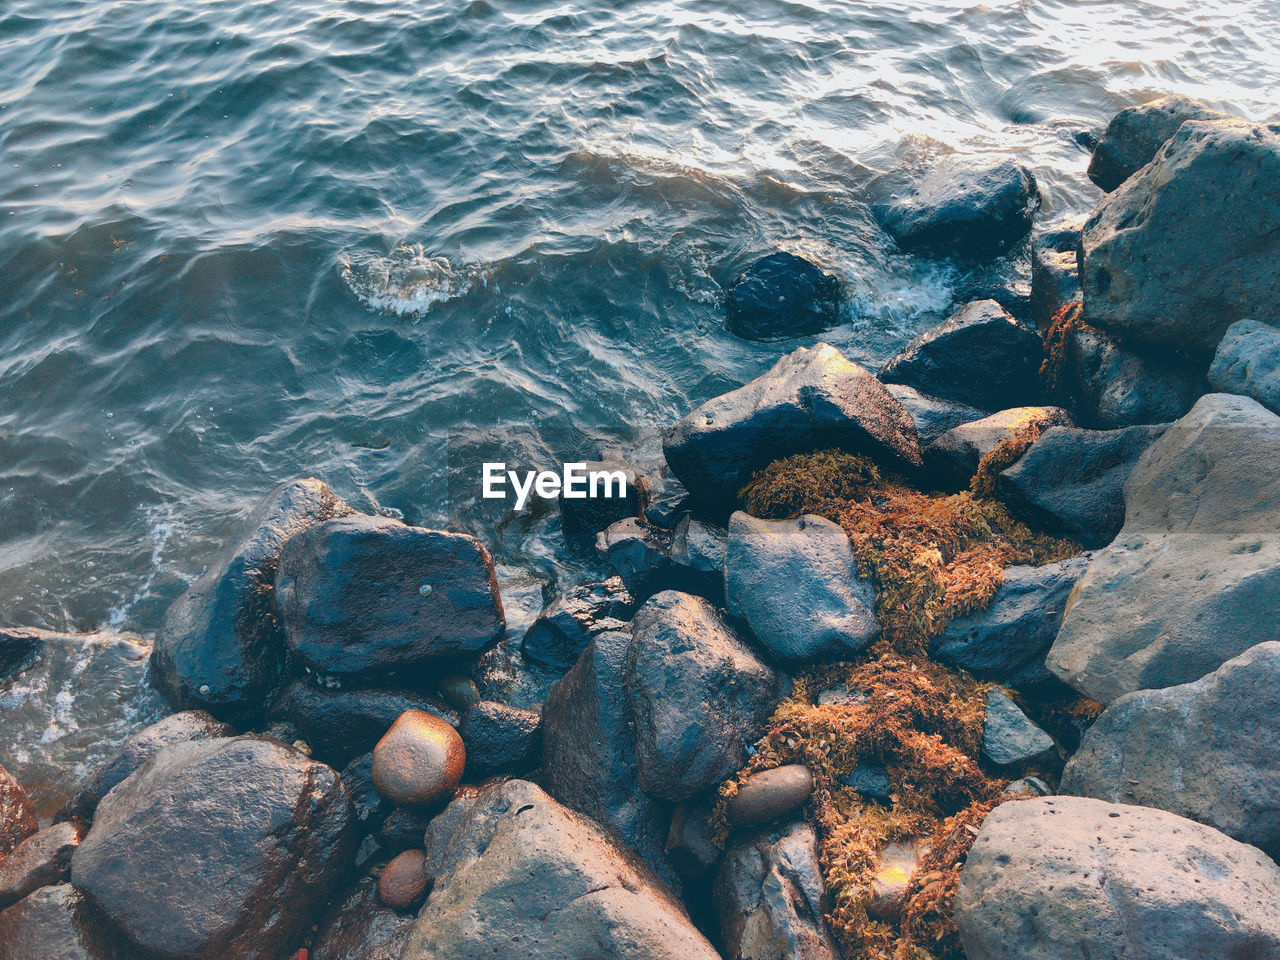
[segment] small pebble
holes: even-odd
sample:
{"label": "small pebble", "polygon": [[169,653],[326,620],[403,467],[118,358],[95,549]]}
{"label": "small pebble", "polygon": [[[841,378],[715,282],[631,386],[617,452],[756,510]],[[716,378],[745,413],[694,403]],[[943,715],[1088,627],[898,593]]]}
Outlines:
{"label": "small pebble", "polygon": [[727,810],[728,818],[733,824],[744,825],[762,823],[792,811],[806,802],[812,792],[813,784],[811,773],[805,765],[791,764],[752,775],[740,787],[735,797],[731,800]]}
{"label": "small pebble", "polygon": [[429,805],[451,797],[461,779],[465,763],[465,748],[457,731],[443,720],[425,711],[408,710],[399,717],[373,749],[372,778],[378,792],[393,803],[414,806]]}
{"label": "small pebble", "polygon": [[438,685],[439,694],[449,704],[460,711],[465,711],[480,701],[480,696],[476,684],[468,677],[458,674],[454,674],[444,678]]}
{"label": "small pebble", "polygon": [[428,884],[425,853],[421,850],[408,850],[396,856],[384,867],[378,881],[378,894],[384,905],[399,910],[407,910],[420,904],[425,896]]}

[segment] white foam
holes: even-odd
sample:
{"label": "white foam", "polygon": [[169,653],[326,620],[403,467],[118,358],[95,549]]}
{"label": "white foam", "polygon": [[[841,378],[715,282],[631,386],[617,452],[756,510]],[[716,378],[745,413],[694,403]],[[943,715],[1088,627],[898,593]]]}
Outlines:
{"label": "white foam", "polygon": [[477,284],[486,284],[491,268],[485,265],[466,265],[456,268],[447,258],[428,254],[421,245],[402,245],[386,257],[370,256],[350,258],[342,262],[340,269],[343,280],[359,300],[371,309],[400,316],[423,316],[437,304],[463,296]]}

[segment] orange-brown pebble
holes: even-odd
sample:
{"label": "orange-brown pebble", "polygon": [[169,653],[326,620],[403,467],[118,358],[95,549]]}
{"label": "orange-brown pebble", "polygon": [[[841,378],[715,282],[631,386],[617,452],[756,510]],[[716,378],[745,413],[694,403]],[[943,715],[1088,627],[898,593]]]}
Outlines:
{"label": "orange-brown pebble", "polygon": [[379,793],[394,804],[416,806],[429,805],[450,797],[461,780],[465,763],[465,748],[457,731],[443,720],[425,711],[408,710],[399,717],[374,748],[372,760],[372,779]]}
{"label": "orange-brown pebble", "polygon": [[806,766],[799,764],[791,764],[754,774],[747,778],[729,804],[727,811],[728,818],[733,824],[744,825],[762,823],[780,816],[791,811],[805,803],[812,791],[813,785],[812,775]]}
{"label": "orange-brown pebble", "polygon": [[379,878],[378,887],[379,897],[386,906],[399,910],[411,909],[421,903],[426,893],[428,884],[425,853],[420,850],[410,850],[401,853],[385,865]]}

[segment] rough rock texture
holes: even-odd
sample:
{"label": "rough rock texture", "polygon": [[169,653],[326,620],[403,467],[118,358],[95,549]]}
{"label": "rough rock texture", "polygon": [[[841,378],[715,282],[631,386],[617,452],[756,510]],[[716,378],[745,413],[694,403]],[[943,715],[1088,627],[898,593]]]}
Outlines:
{"label": "rough rock texture", "polygon": [[914,424],[909,414],[873,375],[826,343],[801,348],[779,360],[769,372],[740,388],[701,404],[664,433],[663,447],[670,468],[704,505],[724,517],[735,508],[737,491],[750,480],[752,473],[777,458],[832,446],[846,447],[910,464],[921,463]]}
{"label": "rough rock texture", "polygon": [[1280,413],[1280,320],[1275,326],[1252,320],[1241,320],[1231,325],[1219,345],[1208,375],[1211,386],[1218,391],[1249,396],[1276,413]]}
{"label": "rough rock texture", "polygon": [[887,206],[880,214],[881,224],[903,250],[966,260],[985,260],[1005,253],[1028,233],[1041,198],[1032,172],[1010,159],[994,163],[958,157],[937,162],[906,196]]}
{"label": "rough rock texture", "polygon": [[813,790],[813,778],[809,768],[801,764],[788,764],[753,774],[746,779],[728,805],[727,816],[731,823],[745,825],[764,823],[791,812],[808,800]]}
{"label": "rough rock texture", "polygon": [[541,753],[541,717],[535,712],[511,707],[491,701],[482,701],[469,709],[463,716],[458,730],[466,750],[466,775],[469,780],[479,781],[498,774],[525,774],[538,765]]}
{"label": "rough rock texture", "polygon": [[681,906],[652,875],[590,822],[560,805],[532,783],[516,780],[496,785],[469,802],[440,857],[429,856],[435,886],[412,931],[402,960],[491,960],[496,956],[518,956],[527,960],[603,957],[620,960],[718,960],[717,954],[686,917]]}
{"label": "rough rock texture", "polygon": [[999,474],[996,491],[1018,516],[1035,527],[1076,540],[1089,549],[1104,546],[1115,538],[1124,524],[1124,485],[1142,453],[1166,431],[1166,423],[1101,431],[1052,426],[1042,434],[1019,461]]}
{"label": "rough rock texture", "polygon": [[10,628],[0,627],[0,685],[31,663],[43,646],[42,631],[26,628]]}
{"label": "rough rock texture", "polygon": [[837,523],[811,514],[792,521],[763,521],[739,511],[729,521],[724,573],[727,612],[746,621],[761,644],[780,662],[799,663],[822,659],[846,659],[865,649],[881,634],[874,612],[874,590],[869,581],[859,577],[848,536]]}
{"label": "rough rock texture", "polygon": [[665,849],[668,860],[683,877],[690,878],[702,877],[719,861],[722,851],[715,843],[710,822],[714,807],[710,799],[680,803],[673,808]]}
{"label": "rough rock texture", "polygon": [[1050,763],[1056,759],[1056,748],[1052,738],[1027,717],[1006,693],[997,686],[987,690],[981,753],[984,759],[1005,771],[1020,771],[1028,765]]}
{"label": "rough rock texture", "polygon": [[1118,699],[1094,723],[1064,771],[1060,791],[1112,801],[1156,807],[1208,824],[1243,842],[1257,846],[1273,858],[1280,857],[1280,642],[1257,645],[1196,682],[1157,690],[1134,692]]}
{"label": "rough rock texture", "polygon": [[132,960],[131,951],[117,951],[100,933],[91,910],[81,894],[68,884],[42,887],[19,902],[0,912],[0,946],[4,960]]}
{"label": "rough rock texture", "polygon": [[635,604],[619,576],[602,581],[574,586],[558,596],[544,609],[522,639],[522,651],[527,659],[536,663],[563,670],[573,665],[593,635],[600,632],[619,629],[631,617]]}
{"label": "rough rock texture", "polygon": [[983,300],[965,304],[945,321],[913,339],[879,371],[881,381],[908,385],[925,394],[989,409],[1000,409],[1034,401],[1038,393],[1037,374],[1042,358],[1042,343],[1039,334],[1016,320],[994,300]]}
{"label": "rough rock texture", "polygon": [[779,698],[778,681],[772,669],[757,658],[704,599],[667,590],[651,599],[635,615],[625,674],[628,700],[635,725],[638,784],[649,795],[677,802],[723,781],[745,763],[746,747],[757,739]]}
{"label": "rough rock texture", "polygon": [[886,384],[888,391],[909,413],[915,423],[919,443],[923,447],[948,430],[983,417],[985,412],[967,405],[925,395],[911,387],[900,384]]}
{"label": "rough rock texture", "polygon": [[793,823],[735,838],[727,849],[713,888],[713,900],[724,940],[726,960],[839,960],[840,956],[824,918],[825,890],[818,860],[817,840],[812,826],[803,822]]}
{"label": "rough rock texture", "polygon": [[415,918],[412,914],[401,914],[379,902],[377,891],[377,879],[367,876],[360,879],[344,897],[338,899],[320,924],[310,952],[310,960],[399,960]]}
{"label": "rough rock texture", "polygon": [[393,804],[378,793],[372,779],[372,751],[350,761],[342,770],[340,776],[352,803],[353,821],[358,832],[365,834],[377,829],[380,825],[395,808]]}
{"label": "rough rock texture", "polygon": [[670,536],[665,530],[649,526],[639,518],[629,517],[614,523],[596,536],[596,549],[619,575],[629,592],[638,599],[642,599],[667,586],[672,572],[672,564],[668,553]]}
{"label": "rough rock texture", "polygon": [[1056,314],[1068,304],[1081,298],[1078,270],[1078,247],[1084,219],[1073,219],[1034,232],[1031,247],[1031,273],[1030,318],[1037,328],[1046,330]]}
{"label": "rough rock texture", "polygon": [[286,540],[311,526],[355,512],[318,479],[302,479],[279,485],[263,500],[246,521],[240,539],[209,564],[207,571],[168,609],[151,654],[153,680],[173,703],[186,708],[204,709],[220,719],[234,720],[259,710],[270,687],[277,681],[284,657],[283,637],[272,604],[273,584],[280,551]]}
{"label": "rough rock texture", "polygon": [[461,780],[466,759],[464,745],[455,728],[432,714],[422,711],[410,710],[401,715],[374,747],[371,772],[374,783],[379,793],[397,805],[426,807],[449,798]]}
{"label": "rough rock texture", "polygon": [[1197,100],[1181,95],[1172,95],[1122,110],[1112,118],[1104,134],[1095,147],[1087,172],[1090,179],[1105,191],[1112,192],[1141,168],[1152,161],[1161,148],[1187,120],[1229,119],[1227,115],[1213,109]]}
{"label": "rough rock texture", "polygon": [[[576,497],[561,496],[558,500],[563,531],[567,538],[590,537],[620,519],[641,514],[645,509],[648,499],[648,485],[631,466],[620,461],[586,461],[582,467],[585,474],[596,472],[622,473],[625,479],[625,496],[615,496],[616,486],[600,486],[596,496]],[[583,480],[584,487],[590,493],[590,483]]]}
{"label": "rough rock texture", "polygon": [[34,810],[23,786],[0,764],[0,858],[7,856],[24,840],[38,830],[38,823]]}
{"label": "rough rock texture", "polygon": [[723,596],[723,572],[727,541],[726,529],[687,516],[680,521],[673,534],[670,554],[672,562],[683,569],[680,573],[681,587],[685,592],[695,592],[717,599]]}
{"label": "rough rock texture", "polygon": [[81,838],[81,827],[71,823],[59,823],[40,831],[24,840],[12,853],[0,860],[0,910],[9,906],[41,887],[66,881],[71,855]]}
{"label": "rough rock texture", "polygon": [[1280,419],[1252,400],[1222,393],[1204,396],[1188,415],[1173,425],[1142,456],[1126,484],[1126,521],[1114,543],[1097,553],[1070,599],[1061,630],[1046,661],[1052,671],[1081,692],[1105,704],[1132,690],[1163,687],[1196,680],[1256,643],[1280,639],[1280,620],[1275,615],[1275,598],[1280,592],[1280,441]]}
{"label": "rough rock texture", "polygon": [[1066,957],[1100,960],[1275,960],[1280,954],[1280,869],[1256,849],[1209,828],[1162,811],[1079,798],[1057,797],[1006,802],[986,818],[964,868],[954,905],[954,915],[968,960],[1061,960]]}
{"label": "rough rock texture", "polygon": [[689,492],[677,478],[670,476],[649,477],[650,489],[649,503],[644,512],[645,519],[652,524],[668,529],[673,528],[681,516],[685,514],[689,508]]}
{"label": "rough rock texture", "polygon": [[1004,439],[1012,437],[1021,430],[1036,426],[1072,425],[1072,418],[1068,412],[1056,406],[1030,406],[1007,409],[952,429],[942,434],[925,448],[924,459],[929,474],[942,486],[956,488],[967,487],[983,456],[995,449]]}
{"label": "rough rock texture", "polygon": [[948,622],[941,633],[929,642],[930,657],[946,665],[967,671],[981,679],[1005,683],[1019,690],[1025,690],[1052,680],[1044,660],[1058,633],[1071,590],[1083,574],[1090,560],[1088,553],[1040,566],[1015,566],[1004,570],[1004,582],[987,607]]}
{"label": "rough rock texture", "polygon": [[726,297],[726,327],[730,333],[748,340],[777,340],[817,334],[838,324],[841,294],[839,281],[809,261],[784,251],[780,251],[753,262],[733,283]]}
{"label": "rough rock texture", "polygon": [[399,910],[407,910],[420,904],[425,897],[429,884],[424,851],[415,849],[402,852],[385,865],[379,877],[378,890],[380,900],[386,905]]}
{"label": "rough rock texture", "polygon": [[1256,126],[1243,121],[1189,121],[1184,123],[1150,163],[1102,201],[1087,221],[1082,237],[1081,270],[1086,321],[1126,336],[1212,354],[1230,324],[1242,319],[1268,319],[1280,300],[1280,126]]}
{"label": "rough rock texture", "polygon": [[72,882],[101,908],[113,925],[139,948],[173,960],[273,960],[290,948],[325,900],[351,855],[352,830],[349,799],[336,772],[272,741],[245,737],[174,744],[166,747],[101,801],[92,827],[72,857]]}

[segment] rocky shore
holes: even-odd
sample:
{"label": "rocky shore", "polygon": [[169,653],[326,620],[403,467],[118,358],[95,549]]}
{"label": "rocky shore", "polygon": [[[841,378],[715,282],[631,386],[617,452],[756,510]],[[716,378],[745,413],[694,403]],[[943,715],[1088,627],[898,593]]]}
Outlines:
{"label": "rocky shore", "polygon": [[[38,769],[14,743],[0,772],[0,955],[9,960],[454,960],[485,957],[710,960],[1280,960],[1280,215],[1280,132],[1176,97],[1122,111],[1099,139],[1087,174],[1107,193],[1084,222],[1039,224],[1036,178],[1013,160],[944,162],[875,214],[904,252],[977,264],[1026,261],[1030,291],[995,284],[873,372],[826,343],[782,347],[769,372],[690,411],[663,434],[664,464],[617,464],[634,479],[626,501],[563,503],[566,540],[595,551],[616,575],[549,591],[533,620],[513,615],[487,548],[475,537],[358,513],[315,478],[281,483],[246,521],[241,535],[172,606],[155,638],[1,628],[1,709],[46,710],[79,736],[57,770]],[[760,342],[817,336],[838,321],[842,285],[810,262],[772,251],[748,269],[726,294],[726,329]],[[140,694],[111,713],[76,705],[78,678],[107,673]]]}

